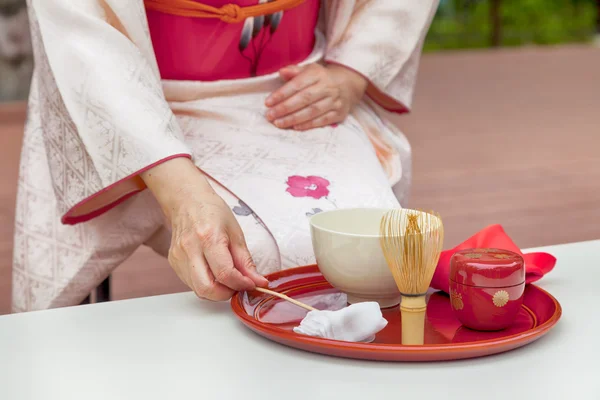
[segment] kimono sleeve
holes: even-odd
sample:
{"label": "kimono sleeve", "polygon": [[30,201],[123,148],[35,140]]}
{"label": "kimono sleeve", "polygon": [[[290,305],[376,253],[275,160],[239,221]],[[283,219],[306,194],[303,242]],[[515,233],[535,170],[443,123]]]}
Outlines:
{"label": "kimono sleeve", "polygon": [[127,28],[117,15],[128,7],[138,7],[125,0],[122,9],[113,11],[105,0],[29,0],[29,13],[36,68],[33,78],[29,110],[40,123],[38,129],[43,130],[44,145],[57,204],[64,224],[74,224],[92,219],[146,188],[139,173],[174,157],[191,157],[190,149],[186,146],[175,118],[163,94],[158,68],[146,48],[142,51],[128,35]]}
{"label": "kimono sleeve", "polygon": [[411,106],[418,66],[424,40],[438,5],[438,0],[357,0],[346,29],[338,40],[329,47],[325,57],[326,62],[339,64],[355,70],[369,80],[367,95],[386,110],[399,113],[408,112]]}

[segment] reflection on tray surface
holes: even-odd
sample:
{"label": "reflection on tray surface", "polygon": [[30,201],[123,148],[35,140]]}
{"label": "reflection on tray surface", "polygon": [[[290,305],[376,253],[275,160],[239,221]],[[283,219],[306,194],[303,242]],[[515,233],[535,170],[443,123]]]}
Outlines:
{"label": "reflection on tray surface", "polygon": [[[534,327],[536,321],[526,308],[522,308],[515,322],[510,328],[496,332],[483,332],[471,330],[462,326],[452,312],[449,296],[442,292],[435,292],[429,296],[425,324],[423,345],[473,342],[499,338],[524,332]],[[275,325],[280,329],[291,331],[305,316],[307,311],[285,301],[276,298],[258,299],[250,299],[246,297],[244,301],[247,311],[262,322]],[[347,305],[345,295],[324,284],[321,290],[313,286],[294,289],[286,292],[287,295],[321,310],[339,310]],[[398,307],[382,310],[384,316],[388,321],[388,326],[378,333],[373,343],[390,344],[400,344],[402,330],[400,312]]]}

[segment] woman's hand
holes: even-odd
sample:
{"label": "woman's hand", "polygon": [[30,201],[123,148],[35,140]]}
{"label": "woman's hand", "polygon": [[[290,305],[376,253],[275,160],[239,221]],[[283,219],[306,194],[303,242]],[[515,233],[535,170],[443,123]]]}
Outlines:
{"label": "woman's hand", "polygon": [[280,70],[280,75],[286,82],[283,86],[272,93],[266,100],[266,105],[269,109],[266,115],[268,120],[281,129],[291,128],[298,130],[306,130],[342,122],[347,116],[353,107],[361,100],[369,82],[361,75],[347,68],[336,65],[323,66],[318,64],[311,64],[305,67],[290,66]]}
{"label": "woman's hand", "polygon": [[177,158],[161,164],[143,173],[142,178],[157,199],[171,224],[172,238],[169,254],[169,262],[180,279],[201,298],[214,301],[229,300],[235,291],[251,290],[258,286],[266,286],[269,282],[258,273],[246,245],[243,233],[232,212],[227,205],[214,191],[205,177],[188,158]]}

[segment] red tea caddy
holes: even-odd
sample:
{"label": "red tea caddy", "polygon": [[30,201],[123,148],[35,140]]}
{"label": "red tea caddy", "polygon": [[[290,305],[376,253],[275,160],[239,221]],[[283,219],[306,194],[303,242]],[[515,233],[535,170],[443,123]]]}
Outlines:
{"label": "red tea caddy", "polygon": [[480,249],[463,249],[453,254],[450,263],[450,296],[452,308],[458,320],[467,328],[483,331],[495,331],[505,329],[512,324],[522,305],[525,286],[525,269],[523,257],[518,254],[507,250],[486,248]]}

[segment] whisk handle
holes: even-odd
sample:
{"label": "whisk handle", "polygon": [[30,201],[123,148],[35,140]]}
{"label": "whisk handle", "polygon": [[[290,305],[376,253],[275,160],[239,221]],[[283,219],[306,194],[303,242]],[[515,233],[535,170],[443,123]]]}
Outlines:
{"label": "whisk handle", "polygon": [[426,310],[426,298],[424,294],[423,296],[403,296],[400,304],[402,331],[402,345],[424,345],[424,329]]}

